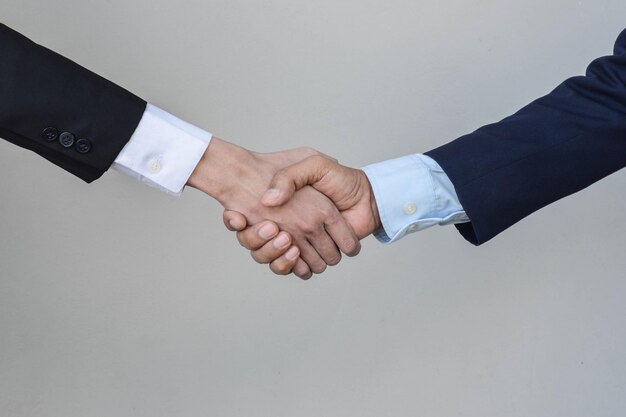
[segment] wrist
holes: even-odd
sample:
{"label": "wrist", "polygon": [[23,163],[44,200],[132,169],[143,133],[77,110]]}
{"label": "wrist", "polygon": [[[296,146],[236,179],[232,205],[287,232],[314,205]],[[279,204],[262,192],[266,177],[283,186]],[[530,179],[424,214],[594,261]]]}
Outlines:
{"label": "wrist", "polygon": [[221,139],[214,137],[186,184],[207,194],[215,199],[224,207],[242,212],[251,207],[258,205],[262,194],[269,184],[272,176],[271,168],[257,157],[255,153]]}
{"label": "wrist", "polygon": [[214,137],[210,143],[196,167],[189,178],[187,185],[206,193],[223,204],[226,202],[236,189],[236,180],[242,177],[243,171],[250,166],[250,162],[253,157],[252,153],[240,147],[218,138]]}
{"label": "wrist", "polygon": [[368,177],[363,170],[359,170],[361,175],[364,186],[363,186],[367,193],[368,197],[368,201],[373,223],[373,228],[372,232],[376,231],[382,227],[382,223],[381,221],[377,203],[375,194],[372,187]]}
{"label": "wrist", "polygon": [[374,227],[373,231],[379,230],[382,226],[382,224],[379,213],[377,204],[374,193],[372,191],[370,194],[370,205],[374,222]]}

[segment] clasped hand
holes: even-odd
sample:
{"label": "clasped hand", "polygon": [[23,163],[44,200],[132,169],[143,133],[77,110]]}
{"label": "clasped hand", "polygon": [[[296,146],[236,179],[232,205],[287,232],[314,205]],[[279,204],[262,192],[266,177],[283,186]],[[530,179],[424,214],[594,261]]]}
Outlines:
{"label": "clasped hand", "polygon": [[213,138],[207,150],[189,179],[188,184],[212,196],[224,206],[224,223],[229,230],[236,231],[240,244],[251,251],[252,258],[257,262],[268,264],[274,273],[282,275],[293,273],[303,279],[322,273],[328,265],[336,265],[341,259],[341,254],[354,257],[361,249],[360,240],[381,226],[377,207],[369,181],[363,171],[339,165],[336,160],[309,148],[300,148],[276,153],[255,153],[217,138]]}
{"label": "clasped hand", "polygon": [[224,223],[229,230],[236,231],[240,244],[250,250],[255,262],[268,264],[274,273],[282,275],[292,273],[305,280],[324,271],[328,265],[336,265],[341,259],[341,254],[354,257],[360,250],[360,240],[381,226],[375,199],[369,182],[363,171],[343,166],[334,159],[309,148],[301,148],[288,151],[264,154],[251,152],[214,137],[203,158],[189,180],[190,185],[203,191],[215,198],[224,206]]}

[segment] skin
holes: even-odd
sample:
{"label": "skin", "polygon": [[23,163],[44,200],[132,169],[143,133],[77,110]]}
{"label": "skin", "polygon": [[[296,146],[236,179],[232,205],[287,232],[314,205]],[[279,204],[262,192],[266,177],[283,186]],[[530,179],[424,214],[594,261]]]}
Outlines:
{"label": "skin", "polygon": [[[297,193],[290,195],[289,201],[275,205],[263,205],[260,201],[265,191],[272,186],[272,180],[282,169],[312,156],[332,161],[309,147],[274,153],[256,153],[214,137],[186,185],[199,189],[220,202],[226,210],[233,210],[245,217],[246,225],[252,225],[257,236],[267,241],[272,240],[271,246],[289,260],[290,270],[303,279],[308,279],[312,273],[322,273],[328,265],[336,265],[341,259],[341,252],[351,257],[360,251],[360,242],[348,223],[328,197],[308,186],[300,187]],[[259,262],[264,260],[264,253],[253,253],[253,258]],[[281,268],[275,272],[285,271]],[[271,220],[260,224],[264,220]]]}
{"label": "skin", "polygon": [[[261,200],[262,205],[273,208],[282,207],[290,203],[299,190],[311,186],[328,197],[341,213],[344,218],[350,225],[358,238],[362,239],[382,226],[371,184],[363,171],[340,165],[337,161],[318,155],[313,155],[276,172]],[[224,214],[224,223],[229,230],[236,231],[240,244],[250,250],[254,261],[261,263],[269,263],[271,270],[278,274],[287,274],[297,266],[288,248],[280,248],[276,243],[284,232],[279,232],[279,226],[268,220],[251,226],[249,220],[243,213],[226,210]],[[276,234],[271,239],[260,232],[267,227],[273,227]]]}

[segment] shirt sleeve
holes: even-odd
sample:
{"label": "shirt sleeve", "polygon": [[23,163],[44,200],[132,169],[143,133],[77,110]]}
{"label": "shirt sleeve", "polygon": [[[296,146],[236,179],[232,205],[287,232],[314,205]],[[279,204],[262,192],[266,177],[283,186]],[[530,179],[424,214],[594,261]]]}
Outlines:
{"label": "shirt sleeve", "polygon": [[382,228],[374,232],[377,239],[384,243],[392,243],[411,233],[423,230],[434,225],[444,225],[468,222],[469,219],[459,201],[453,185],[444,171],[432,158],[422,154],[413,154],[399,158],[385,161],[367,166],[363,168],[372,186],[382,224]]}
{"label": "shirt sleeve", "polygon": [[212,137],[212,134],[188,123],[151,104],[148,104],[136,129],[127,143],[114,161],[112,168],[148,185],[174,196],[180,195],[187,181],[207,148]]}

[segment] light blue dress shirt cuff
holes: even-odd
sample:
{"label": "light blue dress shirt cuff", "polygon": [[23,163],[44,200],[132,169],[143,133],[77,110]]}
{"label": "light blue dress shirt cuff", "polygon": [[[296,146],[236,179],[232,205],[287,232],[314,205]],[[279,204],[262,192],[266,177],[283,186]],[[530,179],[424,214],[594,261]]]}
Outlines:
{"label": "light blue dress shirt cuff", "polygon": [[414,154],[366,166],[363,170],[370,181],[376,200],[381,222],[383,227],[373,233],[377,239],[384,243],[392,243],[411,233],[425,229],[434,225],[443,225],[468,222],[469,220],[458,199],[453,185],[441,167],[431,158],[422,154]]}

